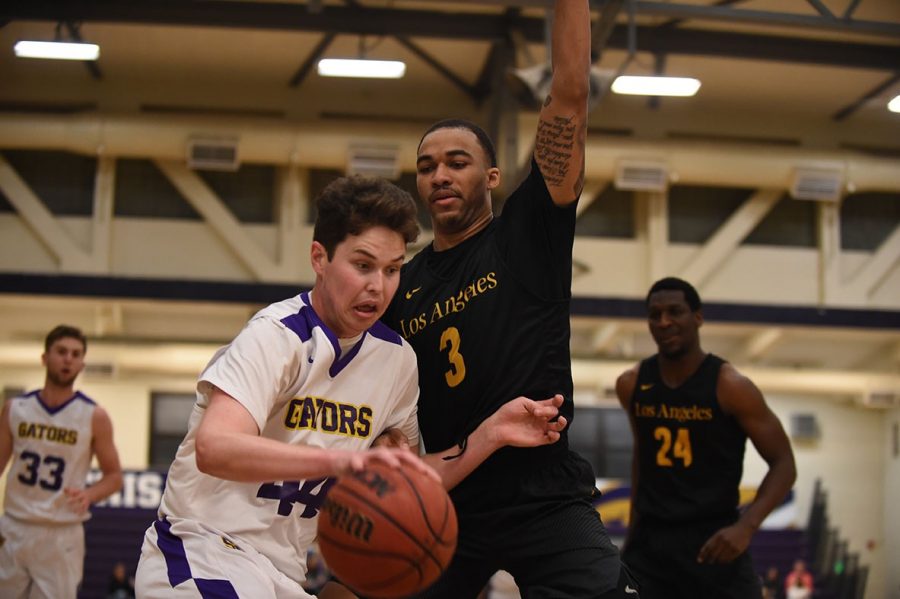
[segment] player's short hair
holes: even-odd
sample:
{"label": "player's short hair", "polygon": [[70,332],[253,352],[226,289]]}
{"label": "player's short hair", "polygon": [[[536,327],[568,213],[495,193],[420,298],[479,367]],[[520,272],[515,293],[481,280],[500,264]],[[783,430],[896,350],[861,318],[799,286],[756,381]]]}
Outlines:
{"label": "player's short hair", "polygon": [[417,148],[417,154],[426,136],[435,131],[441,129],[464,129],[472,132],[476,137],[483,150],[488,158],[491,167],[496,167],[497,163],[495,147],[490,137],[481,127],[474,123],[464,119],[454,118],[439,121],[430,126],[422,136]]}
{"label": "player's short hair", "polygon": [[685,299],[692,312],[696,312],[702,308],[702,303],[699,295],[695,288],[688,282],[682,279],[675,277],[665,277],[655,282],[651,287],[647,294],[645,301],[645,305],[649,306],[650,298],[652,294],[661,291],[682,291]]}
{"label": "player's short hair", "polygon": [[373,226],[383,226],[400,234],[407,244],[418,238],[417,206],[410,194],[382,178],[371,176],[356,175],[336,179],[326,186],[316,199],[317,216],[312,239],[324,245],[329,259],[333,258],[335,248],[349,235],[359,235]]}
{"label": "player's short hair", "polygon": [[45,352],[48,352],[54,343],[60,339],[65,338],[72,338],[81,342],[85,353],[87,349],[87,339],[80,329],[76,327],[68,325],[58,325],[47,334],[44,346]]}

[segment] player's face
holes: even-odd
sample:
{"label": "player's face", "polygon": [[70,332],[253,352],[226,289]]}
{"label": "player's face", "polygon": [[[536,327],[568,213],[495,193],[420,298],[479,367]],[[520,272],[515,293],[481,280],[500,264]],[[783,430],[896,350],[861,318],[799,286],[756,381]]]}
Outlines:
{"label": "player's face", "polygon": [[699,337],[698,330],[702,323],[702,313],[698,311],[692,311],[681,290],[662,290],[650,295],[648,306],[648,322],[650,331],[661,355],[674,359],[684,355],[699,345]]}
{"label": "player's face", "polygon": [[85,348],[80,340],[69,337],[64,337],[55,341],[48,350],[42,356],[42,362],[46,369],[46,377],[48,382],[59,387],[69,387],[73,385],[75,380],[84,367],[84,360]]}
{"label": "player's face", "polygon": [[406,245],[401,233],[377,225],[368,229],[359,235],[351,235],[336,246],[333,257],[329,261],[324,246],[314,241],[311,254],[313,268],[317,275],[312,301],[315,310],[330,329],[341,338],[354,337],[369,328],[382,316],[398,287],[400,269],[404,261]]}
{"label": "player's face", "polygon": [[463,232],[474,223],[489,217],[491,212],[490,191],[498,185],[500,180],[499,169],[490,166],[489,159],[474,133],[466,129],[446,128],[431,132],[423,139],[418,151],[417,164],[417,189],[419,196],[430,212],[434,229],[439,232],[449,234]]}

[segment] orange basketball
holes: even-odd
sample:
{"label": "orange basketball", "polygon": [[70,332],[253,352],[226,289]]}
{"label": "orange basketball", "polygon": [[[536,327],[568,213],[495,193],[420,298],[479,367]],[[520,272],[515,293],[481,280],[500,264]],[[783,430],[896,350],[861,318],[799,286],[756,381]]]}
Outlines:
{"label": "orange basketball", "polygon": [[337,579],[357,593],[373,599],[391,599],[409,596],[426,588],[436,581],[448,565],[456,548],[457,536],[457,518],[452,502],[440,484],[416,471],[402,470],[376,464],[364,471],[343,476],[328,492],[318,519],[318,543],[324,560]]}

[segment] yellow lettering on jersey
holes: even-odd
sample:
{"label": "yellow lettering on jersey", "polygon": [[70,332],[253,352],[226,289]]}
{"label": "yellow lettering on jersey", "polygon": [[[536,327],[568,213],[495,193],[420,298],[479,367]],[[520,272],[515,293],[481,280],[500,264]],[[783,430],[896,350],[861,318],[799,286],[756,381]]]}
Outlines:
{"label": "yellow lettering on jersey", "polygon": [[496,273],[492,271],[471,281],[454,293],[433,303],[428,313],[422,313],[408,321],[404,319],[400,321],[400,333],[405,339],[409,339],[429,326],[451,314],[461,312],[466,308],[469,302],[491,290],[496,289],[499,285]]}
{"label": "yellow lettering on jersey", "polygon": [[78,439],[78,431],[40,423],[23,422],[19,424],[17,432],[19,438],[29,438],[39,440],[43,440],[68,445],[73,445],[77,443]]}
{"label": "yellow lettering on jersey", "polygon": [[292,399],[288,404],[285,410],[283,422],[286,429],[293,430],[316,430],[327,433],[362,438],[369,438],[372,430],[372,420],[373,412],[370,406],[358,405],[336,402],[323,398],[306,396]]}
{"label": "yellow lettering on jersey", "polygon": [[696,405],[686,406],[672,406],[664,403],[657,406],[644,404],[635,401],[634,413],[636,418],[656,418],[680,422],[699,421],[709,421],[713,419],[713,411],[711,407],[701,407]]}

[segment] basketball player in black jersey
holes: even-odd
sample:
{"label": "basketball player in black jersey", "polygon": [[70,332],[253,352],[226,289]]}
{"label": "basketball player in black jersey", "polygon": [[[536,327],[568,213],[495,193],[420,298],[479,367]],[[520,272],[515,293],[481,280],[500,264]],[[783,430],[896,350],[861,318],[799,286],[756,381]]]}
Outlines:
{"label": "basketball player in black jersey", "polygon": [[[700,349],[699,329],[703,321],[701,301],[695,289],[688,282],[672,277],[656,281],[647,294],[648,323],[659,352],[622,374],[617,381],[617,394],[630,419],[635,440],[632,474],[632,520],[622,557],[640,582],[642,599],[760,598],[761,590],[747,549],[754,532],[789,491],[797,475],[791,445],[777,417],[769,409],[759,389],[729,363]],[[753,501],[742,513],[738,513],[739,493],[747,437],[770,467]]]}
{"label": "basketball player in black jersey", "polygon": [[[422,438],[429,453],[455,448],[464,457],[469,434],[514,396],[542,398],[563,394],[562,415],[571,421],[573,388],[569,350],[569,311],[576,201],[582,191],[590,56],[590,18],[587,0],[556,0],[552,36],[553,84],[541,110],[530,175],[506,200],[501,216],[492,215],[491,192],[501,181],[493,145],[483,130],[468,121],[452,120],[435,123],[422,137],[417,154],[417,190],[431,214],[435,240],[404,267],[396,296],[384,318],[417,352],[420,394],[418,412]],[[535,448],[505,448],[495,453],[451,491],[460,524],[457,553],[447,573],[424,595],[430,598],[473,599],[498,569],[508,570],[526,597],[552,599],[637,598],[633,582],[624,574],[619,557],[591,503],[595,480],[590,464],[569,450],[565,431],[557,443]]]}

